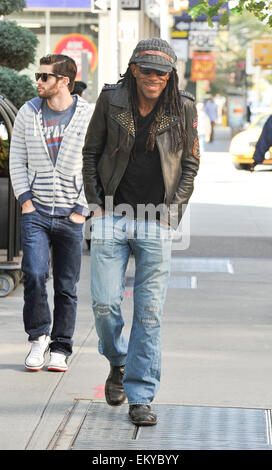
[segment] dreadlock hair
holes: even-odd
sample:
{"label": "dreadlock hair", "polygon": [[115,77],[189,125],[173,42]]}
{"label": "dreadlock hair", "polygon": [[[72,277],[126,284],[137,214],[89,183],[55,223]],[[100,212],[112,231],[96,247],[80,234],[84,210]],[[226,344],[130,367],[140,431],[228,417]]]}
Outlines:
{"label": "dreadlock hair", "polygon": [[[168,80],[167,85],[160,96],[157,105],[157,110],[152,124],[151,124],[149,136],[146,145],[146,150],[153,150],[155,145],[155,139],[162,117],[166,113],[171,117],[178,117],[179,121],[178,126],[172,127],[170,128],[171,136],[171,151],[175,152],[180,148],[182,142],[186,147],[187,143],[187,136],[184,124],[184,118],[183,103],[182,103],[178,87],[178,76],[176,70],[173,69]],[[135,132],[137,129],[137,117],[138,113],[137,98],[137,88],[136,81],[129,67],[128,67],[125,74],[121,75],[121,78],[118,83],[121,82],[122,86],[126,86],[128,90],[128,94],[132,113],[134,120]]]}

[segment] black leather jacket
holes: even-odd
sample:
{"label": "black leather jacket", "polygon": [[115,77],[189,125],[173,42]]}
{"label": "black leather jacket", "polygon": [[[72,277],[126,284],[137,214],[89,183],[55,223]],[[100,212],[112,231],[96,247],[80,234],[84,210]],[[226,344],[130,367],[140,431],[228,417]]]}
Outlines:
{"label": "black leather jacket", "polygon": [[[131,112],[129,107],[127,89],[120,84],[104,86],[98,100],[88,128],[83,149],[83,179],[86,197],[88,204],[104,206],[105,196],[114,196],[116,190],[126,169],[135,139],[135,130]],[[165,187],[165,201],[171,225],[175,228],[181,219],[184,208],[193,192],[194,180],[199,167],[199,150],[197,130],[197,113],[193,96],[186,92],[181,91],[181,98],[184,104],[185,116],[185,126],[188,138],[187,148],[182,148],[175,153],[171,152],[171,140],[170,127],[178,125],[178,118],[169,116],[165,114],[162,118],[156,138],[156,143],[159,151]]]}

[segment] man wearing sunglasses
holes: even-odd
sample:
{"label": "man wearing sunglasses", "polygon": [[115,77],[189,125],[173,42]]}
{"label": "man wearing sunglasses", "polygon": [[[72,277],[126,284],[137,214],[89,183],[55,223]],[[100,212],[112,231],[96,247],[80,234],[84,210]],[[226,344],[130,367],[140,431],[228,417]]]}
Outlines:
{"label": "man wearing sunglasses", "polygon": [[[153,38],[140,41],[133,52],[126,72],[117,84],[105,86],[100,95],[87,131],[83,153],[83,177],[87,202],[93,206],[93,220],[91,236],[91,284],[92,304],[99,341],[99,350],[110,362],[110,372],[106,381],[105,395],[108,405],[119,406],[127,399],[129,404],[129,417],[135,425],[153,425],[157,423],[157,417],[150,404],[154,398],[160,384],[161,357],[160,322],[169,278],[171,257],[171,226],[176,229],[193,190],[193,183],[199,167],[199,156],[196,109],[193,96],[185,92],[179,92],[175,53],[165,40]],[[124,322],[121,311],[121,302],[123,295],[126,268],[131,254],[134,255],[135,265],[133,321],[129,341],[122,332]],[[144,209],[154,208],[153,213]],[[111,202],[114,210],[107,206]]]}
{"label": "man wearing sunglasses", "polygon": [[[79,278],[81,258],[82,230],[88,210],[82,183],[82,148],[91,113],[89,104],[78,96],[71,96],[77,71],[75,61],[68,56],[51,54],[40,59],[40,70],[35,74],[38,96],[23,105],[17,115],[14,126],[10,151],[10,174],[15,194],[22,206],[21,225],[21,238],[23,251],[22,270],[24,274],[24,301],[23,316],[25,329],[31,343],[31,349],[25,360],[25,368],[32,371],[40,370],[44,366],[46,351],[50,349],[50,359],[47,370],[65,372],[68,368],[67,359],[72,353],[72,348],[77,306],[77,293],[76,286]],[[46,282],[48,278],[50,254],[52,254],[52,265],[54,289],[54,308],[52,321],[47,296]]]}

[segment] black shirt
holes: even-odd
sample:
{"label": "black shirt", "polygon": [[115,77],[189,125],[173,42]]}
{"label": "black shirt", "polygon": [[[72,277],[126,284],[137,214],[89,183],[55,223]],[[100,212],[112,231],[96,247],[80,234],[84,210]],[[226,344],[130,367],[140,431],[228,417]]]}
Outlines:
{"label": "black shirt", "polygon": [[134,146],[132,150],[126,170],[116,191],[114,201],[114,206],[125,203],[131,205],[134,210],[134,217],[137,213],[137,204],[142,204],[146,205],[151,203],[156,206],[164,202],[164,196],[165,190],[162,172],[159,152],[155,143],[153,151],[146,150],[146,143],[148,138],[150,127],[153,121],[156,110],[156,105],[151,112],[144,117],[138,114],[137,119],[136,133]]}

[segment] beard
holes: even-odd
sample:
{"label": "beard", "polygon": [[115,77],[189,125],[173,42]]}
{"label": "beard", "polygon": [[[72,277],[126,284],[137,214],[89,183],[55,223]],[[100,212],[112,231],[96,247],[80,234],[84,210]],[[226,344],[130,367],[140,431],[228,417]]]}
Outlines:
{"label": "beard", "polygon": [[50,99],[54,97],[57,93],[58,92],[56,84],[54,84],[49,88],[45,89],[41,87],[39,87],[37,88],[38,96],[41,98]]}

